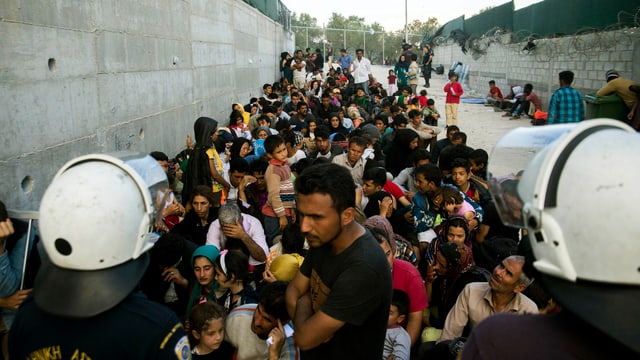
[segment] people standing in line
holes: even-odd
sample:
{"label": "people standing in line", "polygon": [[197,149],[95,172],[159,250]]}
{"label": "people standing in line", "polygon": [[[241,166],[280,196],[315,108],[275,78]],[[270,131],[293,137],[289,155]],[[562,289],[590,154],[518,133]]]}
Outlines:
{"label": "people standing in line", "polygon": [[432,70],[432,64],[434,53],[431,48],[430,44],[426,44],[423,49],[422,66],[422,74],[425,80],[425,87],[428,88],[430,87],[430,81]]}
{"label": "people standing in line", "polygon": [[413,53],[410,57],[410,61],[409,70],[407,74],[408,76],[408,83],[412,91],[410,92],[415,96],[416,93],[417,95],[417,88],[419,80],[418,79],[419,67],[417,61],[417,55]]}
{"label": "people standing in line", "polygon": [[315,56],[314,61],[314,73],[320,74],[321,77],[324,69],[324,61],[325,59],[323,54],[322,53],[320,48],[316,48],[314,56]]}
{"label": "people standing in line", "polygon": [[298,216],[301,230],[310,247],[300,270],[288,286],[286,296],[288,313],[293,319],[296,339],[305,359],[378,359],[382,358],[392,292],[392,282],[391,271],[384,253],[372,234],[355,221],[356,213],[356,187],[347,168],[334,164],[323,164],[307,168],[296,180],[295,185]]}
{"label": "people standing in line", "polygon": [[333,68],[332,63],[333,65],[334,55],[334,51],[331,40],[327,40],[325,50],[326,48],[326,58],[329,69],[331,69]]}
{"label": "people standing in line", "polygon": [[294,59],[291,63],[290,68],[293,72],[293,82],[294,86],[298,89],[303,89],[305,85],[307,73],[306,68],[306,63],[303,58],[303,53],[301,49],[297,49],[295,53]]}
{"label": "people standing in line", "polygon": [[341,56],[338,59],[340,66],[342,70],[342,73],[346,75],[349,71],[350,72],[353,60],[351,56],[347,53],[347,50],[343,48],[340,51]]}
{"label": "people standing in line", "polygon": [[581,121],[585,119],[585,106],[582,94],[571,86],[575,74],[571,71],[561,71],[559,75],[560,88],[555,91],[552,96],[549,103],[547,125],[555,124],[577,122]]}
{"label": "people standing in line", "polygon": [[353,62],[353,74],[355,87],[364,89],[365,93],[369,96],[369,83],[373,80],[373,76],[371,68],[371,64],[370,60],[364,57],[364,49],[356,49],[356,58]]}
{"label": "people standing in line", "polygon": [[[394,72],[397,77],[397,88],[401,91],[404,87],[408,86],[408,74],[407,76],[408,69],[405,65],[405,55],[401,55],[398,60],[394,67]],[[389,95],[395,95],[390,93]]]}
{"label": "people standing in line", "polygon": [[280,69],[281,73],[281,78],[282,78],[286,79],[289,83],[293,83],[293,72],[291,68],[291,63],[293,60],[293,58],[289,52],[282,52],[281,55]]}
{"label": "people standing in line", "polygon": [[458,107],[460,102],[460,98],[464,92],[462,87],[458,81],[458,77],[456,73],[452,71],[448,73],[449,81],[445,86],[444,91],[446,94],[446,101],[445,105],[446,115],[446,126],[457,125],[458,117]]}

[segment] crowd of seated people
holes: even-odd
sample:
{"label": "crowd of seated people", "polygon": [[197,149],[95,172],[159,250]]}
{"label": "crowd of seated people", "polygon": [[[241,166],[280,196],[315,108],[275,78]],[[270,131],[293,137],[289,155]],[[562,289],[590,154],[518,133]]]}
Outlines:
{"label": "crowd of seated people", "polygon": [[[326,162],[347,167],[356,186],[356,220],[372,231],[383,249],[388,253],[394,288],[408,293],[407,312],[392,325],[406,329],[410,340],[409,358],[442,356],[440,347],[433,345],[465,337],[478,320],[455,318],[456,329],[449,329],[448,311],[460,306],[455,301],[469,282],[488,281],[490,274],[502,274],[505,267],[522,269],[521,259],[503,261],[508,256],[517,254],[521,233],[506,230],[500,222],[488,191],[486,176],[488,158],[484,149],[472,149],[466,145],[466,135],[456,126],[448,127],[444,138],[437,140],[440,130],[426,106],[426,98],[414,101],[410,91],[405,91],[400,101],[374,84],[367,93],[356,87],[340,68],[331,67],[326,74],[316,72],[299,88],[286,76],[271,84],[261,84],[264,94],[247,102],[230,104],[228,118],[220,121],[204,116],[194,120],[194,134],[188,135],[185,149],[171,158],[158,148],[152,155],[166,170],[173,195],[166,204],[156,229],[161,235],[151,254],[152,262],[139,288],[150,298],[170,307],[196,335],[192,342],[199,342],[205,316],[222,321],[227,318],[226,333],[263,337],[278,324],[258,329],[242,320],[244,315],[264,322],[268,318],[284,322],[291,320],[265,298],[282,306],[270,285],[290,281],[303,262],[307,245],[296,218],[295,179],[306,169]],[[441,188],[451,191],[472,210],[464,217],[447,210]],[[483,268],[473,258],[491,255],[493,238],[512,240],[493,260],[494,268]],[[510,299],[524,291],[528,283],[523,275],[507,285],[508,290],[499,294],[501,299]],[[281,358],[297,358],[295,339],[289,335],[286,341],[276,343]],[[232,336],[224,346],[239,355],[252,352],[249,343],[234,340]],[[193,345],[202,355],[215,350]],[[287,53],[282,59],[285,67],[292,61]],[[441,333],[455,338],[439,339]]]}

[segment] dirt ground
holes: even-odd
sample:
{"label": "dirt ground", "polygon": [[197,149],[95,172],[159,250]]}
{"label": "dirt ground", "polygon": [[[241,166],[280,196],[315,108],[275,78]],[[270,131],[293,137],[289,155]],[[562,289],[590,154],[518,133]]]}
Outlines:
{"label": "dirt ground", "polygon": [[[473,148],[481,148],[488,152],[490,156],[494,146],[500,138],[510,130],[522,126],[530,127],[531,125],[528,118],[524,117],[518,120],[511,120],[502,116],[505,112],[495,112],[492,107],[487,107],[481,104],[469,104],[461,102],[458,109],[458,127],[467,134],[468,138],[467,145]],[[433,71],[429,89],[427,87],[428,98],[434,99],[436,106],[442,117],[438,125],[444,128],[446,124],[445,121],[445,95],[443,89],[448,79],[443,75],[438,75]],[[374,77],[387,89],[387,80],[388,70],[392,68],[388,66],[373,65],[373,69]],[[420,78],[418,92],[424,88],[424,79]],[[472,94],[472,96],[484,96],[488,90],[488,84],[485,92],[479,92],[479,94]],[[439,139],[444,137],[445,131],[440,134]],[[471,94],[465,94],[463,98],[467,97]]]}

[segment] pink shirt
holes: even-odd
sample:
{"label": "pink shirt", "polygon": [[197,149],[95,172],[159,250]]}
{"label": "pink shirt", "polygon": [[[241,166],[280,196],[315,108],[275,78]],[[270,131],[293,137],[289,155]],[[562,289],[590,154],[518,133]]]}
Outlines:
{"label": "pink shirt", "polygon": [[[462,206],[458,212],[456,213],[455,214],[463,216],[467,212],[473,212],[475,215],[475,210],[473,206],[468,202],[464,200]],[[449,214],[452,215],[454,214]]]}

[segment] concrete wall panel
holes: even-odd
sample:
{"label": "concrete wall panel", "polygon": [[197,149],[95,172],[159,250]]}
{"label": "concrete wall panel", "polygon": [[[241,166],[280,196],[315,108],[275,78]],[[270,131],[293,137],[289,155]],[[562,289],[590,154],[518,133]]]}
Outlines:
{"label": "concrete wall panel", "polygon": [[0,97],[0,107],[6,111],[3,119],[4,131],[0,133],[0,181],[6,186],[0,187],[0,198],[12,209],[37,209],[44,190],[59,167],[72,158],[86,153],[125,150],[146,152],[161,150],[173,157],[183,148],[186,134],[193,133],[193,123],[198,116],[211,116],[226,126],[232,102],[248,103],[250,97],[260,96],[262,84],[277,79],[279,52],[292,48],[293,38],[279,25],[242,1],[228,0],[200,0],[186,1],[164,0],[124,0],[102,1],[59,0],[46,2],[30,0],[5,0],[0,8]]}
{"label": "concrete wall panel", "polygon": [[0,82],[18,82],[70,77],[87,76],[95,74],[94,37],[92,33],[14,23],[0,22]]}
{"label": "concrete wall panel", "polygon": [[95,19],[94,1],[81,0],[49,1],[8,0],[2,0],[2,6],[0,6],[0,19],[7,21],[32,24],[44,26],[71,29],[75,29],[85,31],[92,31],[96,28]]}
{"label": "concrete wall panel", "polygon": [[3,122],[2,141],[3,145],[0,149],[0,159],[4,159],[16,157],[29,153],[37,152],[64,142],[91,134],[99,124],[93,121],[96,117],[98,107],[97,100],[97,88],[95,78],[71,78],[67,79],[15,84],[3,84],[0,88],[0,95],[5,113]]}

